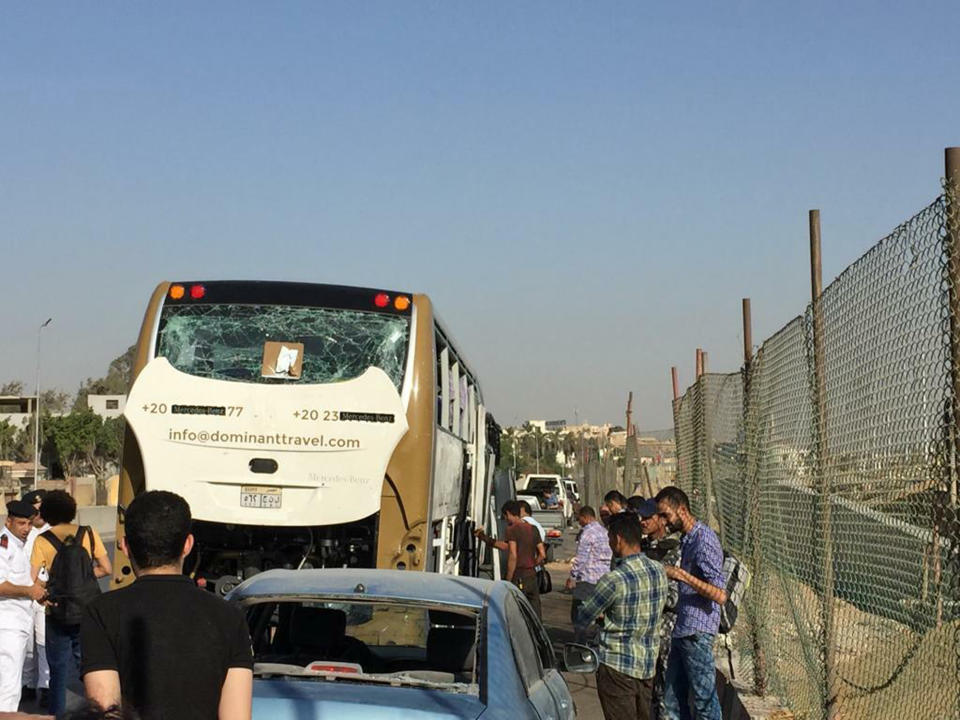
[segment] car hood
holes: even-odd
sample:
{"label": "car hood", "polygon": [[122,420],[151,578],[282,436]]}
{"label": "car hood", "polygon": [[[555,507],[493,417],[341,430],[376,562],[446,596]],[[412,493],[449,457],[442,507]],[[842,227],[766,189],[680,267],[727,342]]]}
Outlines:
{"label": "car hood", "polygon": [[358,683],[277,679],[255,680],[253,695],[253,720],[375,720],[401,717],[413,720],[475,720],[486,707],[474,696],[429,689],[404,687],[387,687]]}

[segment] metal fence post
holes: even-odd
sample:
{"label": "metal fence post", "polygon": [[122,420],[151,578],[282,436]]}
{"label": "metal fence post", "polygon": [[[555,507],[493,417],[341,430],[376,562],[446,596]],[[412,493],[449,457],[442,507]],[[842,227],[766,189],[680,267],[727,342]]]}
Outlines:
{"label": "metal fence post", "polygon": [[[945,148],[945,175],[946,231],[948,274],[950,333],[952,396],[952,420],[955,444],[956,442],[956,427],[960,417],[960,147]],[[957,474],[956,461],[958,448],[954,447],[950,449],[952,454],[949,490],[950,506],[955,509],[958,503]]]}
{"label": "metal fence post", "polygon": [[[960,601],[960,516],[958,512],[958,458],[960,454],[958,427],[960,420],[960,147],[945,148],[945,217],[948,272],[951,367],[951,389],[952,411],[948,462],[949,480],[948,486],[934,509],[933,546],[937,592],[936,616],[938,629],[943,621],[942,554],[940,548],[940,534],[944,535],[948,543],[949,555],[954,557],[949,592],[954,603]],[[955,674],[960,679],[960,624],[954,631],[954,648],[956,659]],[[960,691],[955,700],[955,712],[960,718]]]}
{"label": "metal fence post", "polygon": [[822,595],[821,600],[822,646],[824,664],[822,689],[824,715],[827,720],[833,720],[836,714],[835,640],[834,625],[834,584],[831,491],[831,477],[829,472],[825,374],[823,345],[822,276],[820,212],[816,209],[809,210],[809,222],[813,339],[814,411],[814,434],[816,451],[815,470],[819,483],[819,525],[821,548]]}
{"label": "metal fence post", "polygon": [[752,597],[746,608],[749,620],[750,641],[753,658],[753,677],[754,693],[763,697],[767,690],[767,678],[765,648],[762,643],[760,626],[764,604],[761,598],[764,590],[762,546],[761,541],[760,481],[757,463],[753,421],[752,395],[753,357],[751,298],[742,298],[744,364],[743,369],[743,436],[744,500],[747,506],[743,515],[750,538],[744,537],[744,552],[749,552],[751,569],[753,573]]}

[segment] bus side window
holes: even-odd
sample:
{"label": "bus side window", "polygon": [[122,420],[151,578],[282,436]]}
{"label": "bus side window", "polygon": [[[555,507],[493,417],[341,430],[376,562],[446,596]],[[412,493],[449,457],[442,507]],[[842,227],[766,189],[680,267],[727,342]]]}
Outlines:
{"label": "bus side window", "polygon": [[450,410],[451,418],[451,426],[450,428],[454,435],[461,436],[460,391],[459,393],[460,379],[460,367],[459,362],[454,362],[451,369],[450,385],[451,391],[451,406]]}
{"label": "bus side window", "polygon": [[450,380],[449,353],[448,348],[444,347],[440,353],[440,372],[441,410],[438,419],[439,425],[445,429],[450,429],[450,415],[449,411],[450,395]]}
{"label": "bus side window", "polygon": [[468,388],[468,393],[467,414],[469,425],[467,436],[467,441],[472,443],[476,441],[476,437],[477,429],[476,425],[477,421],[477,395],[475,385],[471,383]]}
{"label": "bus side window", "polygon": [[443,386],[442,379],[443,373],[442,369],[443,365],[443,359],[441,355],[445,345],[440,335],[436,333],[435,337],[436,359],[436,381],[435,385],[436,391],[436,423],[442,426],[443,408]]}
{"label": "bus side window", "polygon": [[469,406],[468,393],[469,381],[468,376],[464,373],[460,378],[458,391],[460,422],[460,436],[463,440],[468,441],[470,436],[469,430],[470,426],[469,419]]}

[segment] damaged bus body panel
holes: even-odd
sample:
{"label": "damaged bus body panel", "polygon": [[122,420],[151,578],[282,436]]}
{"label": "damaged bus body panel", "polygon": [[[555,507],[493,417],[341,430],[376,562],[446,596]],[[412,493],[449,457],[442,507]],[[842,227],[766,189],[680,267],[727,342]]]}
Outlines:
{"label": "damaged bus body panel", "polygon": [[384,371],[371,367],[358,378],[337,384],[282,386],[234,383],[197,377],[175,370],[163,356],[149,362],[130,394],[125,416],[140,446],[147,488],[177,492],[188,501],[198,521],[243,525],[273,525],[281,515],[285,524],[296,526],[332,525],[359,521],[379,511],[382,482],[391,455],[408,426],[399,395]]}

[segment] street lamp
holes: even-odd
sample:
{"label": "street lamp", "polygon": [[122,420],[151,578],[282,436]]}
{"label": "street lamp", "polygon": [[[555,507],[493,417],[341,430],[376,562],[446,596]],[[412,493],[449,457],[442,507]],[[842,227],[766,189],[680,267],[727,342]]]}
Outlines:
{"label": "street lamp", "polygon": [[36,372],[36,401],[35,399],[36,412],[34,434],[34,475],[33,490],[37,490],[39,482],[39,438],[40,416],[40,372],[41,344],[42,330],[52,322],[52,318],[49,318],[39,326],[38,331]]}

